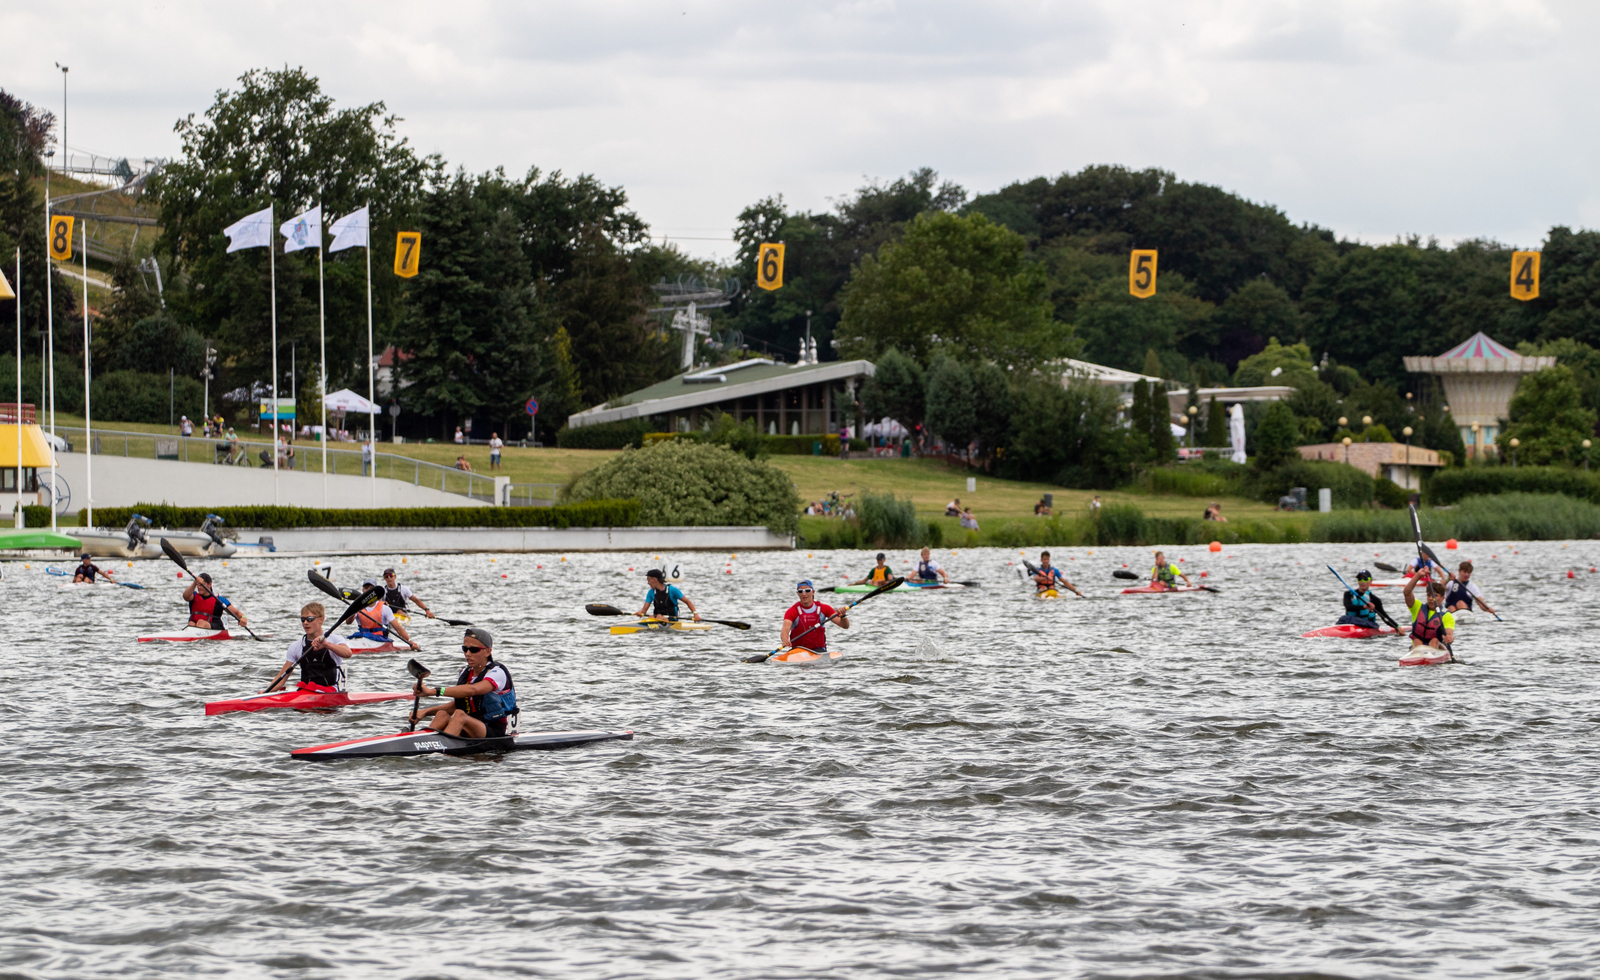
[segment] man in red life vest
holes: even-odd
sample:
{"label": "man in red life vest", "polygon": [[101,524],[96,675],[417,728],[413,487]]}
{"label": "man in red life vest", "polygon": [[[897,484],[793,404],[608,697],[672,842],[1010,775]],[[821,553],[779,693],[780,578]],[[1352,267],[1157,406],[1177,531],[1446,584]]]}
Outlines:
{"label": "man in red life vest", "polygon": [[182,598],[188,603],[189,611],[187,626],[220,631],[224,629],[223,613],[231,615],[243,626],[248,624],[244,614],[226,598],[216,594],[211,576],[207,573],[201,573],[193,578],[182,594]]}
{"label": "man in red life vest", "polygon": [[[1447,650],[1453,659],[1453,648],[1455,618],[1452,612],[1443,607],[1445,586],[1428,578],[1425,570],[1420,569],[1410,575],[1403,591],[1403,597],[1410,611],[1413,620],[1410,633],[1412,651],[1422,647]],[[1416,599],[1414,593],[1420,581],[1426,589],[1426,604]]]}
{"label": "man in red life vest", "polygon": [[799,582],[796,588],[798,601],[785,612],[781,631],[780,646],[785,648],[797,646],[816,651],[827,650],[824,622],[836,622],[843,630],[850,627],[846,609],[837,609],[816,601],[813,583],[809,580]]}

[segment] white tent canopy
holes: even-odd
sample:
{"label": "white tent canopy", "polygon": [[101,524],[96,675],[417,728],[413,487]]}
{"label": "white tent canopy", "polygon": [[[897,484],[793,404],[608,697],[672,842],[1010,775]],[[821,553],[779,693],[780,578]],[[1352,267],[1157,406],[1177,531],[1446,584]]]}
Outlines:
{"label": "white tent canopy", "polygon": [[383,409],[362,396],[349,389],[342,389],[324,397],[325,408],[331,413],[374,414],[381,414]]}

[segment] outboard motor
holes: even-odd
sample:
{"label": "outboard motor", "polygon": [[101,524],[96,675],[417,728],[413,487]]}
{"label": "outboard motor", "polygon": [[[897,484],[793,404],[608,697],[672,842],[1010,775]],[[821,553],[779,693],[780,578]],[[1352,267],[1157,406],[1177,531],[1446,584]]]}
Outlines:
{"label": "outboard motor", "polygon": [[207,514],[205,520],[199,530],[210,537],[214,545],[219,548],[227,546],[226,540],[216,529],[218,525],[225,524],[225,519],[215,514]]}
{"label": "outboard motor", "polygon": [[135,513],[125,529],[129,551],[136,551],[146,544],[148,539],[145,529],[151,526],[152,522],[150,519]]}

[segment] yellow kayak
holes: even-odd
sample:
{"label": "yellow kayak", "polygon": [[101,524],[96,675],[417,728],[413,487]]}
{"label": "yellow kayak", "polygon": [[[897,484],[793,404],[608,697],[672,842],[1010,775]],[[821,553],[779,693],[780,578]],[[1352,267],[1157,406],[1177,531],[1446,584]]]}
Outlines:
{"label": "yellow kayak", "polygon": [[615,635],[629,634],[650,630],[670,629],[678,631],[700,631],[712,629],[714,624],[680,620],[668,621],[646,618],[642,618],[625,625],[618,625],[610,627],[610,634]]}

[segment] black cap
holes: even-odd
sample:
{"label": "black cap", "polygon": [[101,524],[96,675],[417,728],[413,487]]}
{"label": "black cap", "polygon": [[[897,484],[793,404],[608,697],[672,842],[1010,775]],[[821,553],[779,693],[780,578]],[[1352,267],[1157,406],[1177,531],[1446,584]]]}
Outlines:
{"label": "black cap", "polygon": [[646,572],[646,578],[654,578],[660,581],[665,582],[665,577],[664,572],[658,569],[652,568]]}
{"label": "black cap", "polygon": [[382,576],[385,577],[396,574],[394,568],[390,567],[385,569],[382,573]]}
{"label": "black cap", "polygon": [[486,629],[475,627],[466,629],[464,636],[475,639],[485,647],[492,650],[493,646],[493,642],[491,634]]}
{"label": "black cap", "polygon": [[885,560],[885,553],[877,553],[876,560],[881,561]]}
{"label": "black cap", "polygon": [[1355,577],[1357,581],[1371,581],[1373,577],[1371,571],[1363,569],[1356,573]]}

